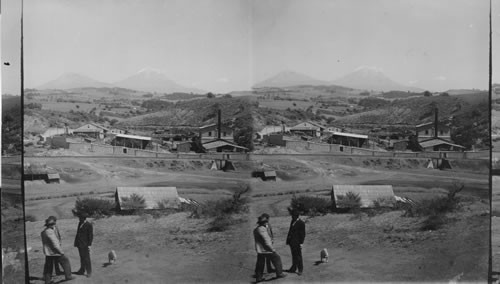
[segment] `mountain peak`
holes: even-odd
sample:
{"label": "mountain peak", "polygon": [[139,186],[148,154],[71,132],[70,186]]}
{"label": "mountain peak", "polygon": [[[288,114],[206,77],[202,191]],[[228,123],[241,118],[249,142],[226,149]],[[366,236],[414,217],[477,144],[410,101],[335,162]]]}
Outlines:
{"label": "mountain peak", "polygon": [[62,74],[56,79],[46,83],[38,87],[38,89],[70,89],[88,87],[109,87],[109,84],[101,82],[87,76],[74,72],[68,72]]}
{"label": "mountain peak", "polygon": [[419,88],[405,86],[394,81],[388,77],[383,73],[382,69],[374,66],[360,66],[350,73],[338,79],[333,81],[334,84],[357,89],[380,91],[421,91]]}

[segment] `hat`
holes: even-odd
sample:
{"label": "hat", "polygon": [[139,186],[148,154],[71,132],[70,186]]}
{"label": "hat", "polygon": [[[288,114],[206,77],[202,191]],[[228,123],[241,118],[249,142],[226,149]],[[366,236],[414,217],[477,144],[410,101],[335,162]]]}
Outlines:
{"label": "hat", "polygon": [[81,212],[77,214],[78,219],[79,218],[83,218],[84,219],[89,217],[89,214],[85,212]]}
{"label": "hat", "polygon": [[288,209],[291,216],[299,216],[300,214],[299,210],[298,210],[294,208],[292,208],[294,209],[290,208]]}
{"label": "hat", "polygon": [[258,219],[257,223],[260,224],[266,222],[268,222],[268,218],[265,217],[261,215],[261,216],[258,217]]}
{"label": "hat", "polygon": [[270,215],[266,213],[264,213],[260,216],[263,217],[264,217],[268,219],[270,218]]}
{"label": "hat", "polygon": [[49,216],[45,221],[45,226],[55,225],[57,220],[56,217],[52,216]]}

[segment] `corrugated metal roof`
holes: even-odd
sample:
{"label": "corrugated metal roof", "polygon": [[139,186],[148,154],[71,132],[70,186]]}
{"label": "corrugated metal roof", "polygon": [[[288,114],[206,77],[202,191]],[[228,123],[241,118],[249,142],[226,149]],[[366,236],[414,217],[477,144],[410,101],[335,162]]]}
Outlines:
{"label": "corrugated metal roof", "polygon": [[317,131],[319,129],[316,127],[300,126],[295,126],[297,127],[293,127],[289,130],[292,131],[298,131],[305,130],[310,131],[308,130],[313,130]]}
{"label": "corrugated metal roof", "polygon": [[133,193],[143,197],[145,200],[146,209],[153,209],[158,208],[158,202],[167,201],[165,205],[172,208],[177,208],[180,201],[176,187],[117,187],[116,192],[118,194],[119,204],[121,210],[133,209],[134,208],[124,208],[121,203],[123,197],[130,197]]}
{"label": "corrugated metal roof", "polygon": [[368,135],[357,134],[344,132],[333,132],[332,135],[342,136],[351,137],[355,138],[368,139]]}
{"label": "corrugated metal roof", "polygon": [[97,128],[90,128],[88,129],[84,128],[80,129],[81,128],[73,130],[73,133],[102,133],[104,132],[103,129]]}
{"label": "corrugated metal roof", "polygon": [[48,179],[60,179],[60,177],[58,173],[55,173],[51,174],[47,174]]}
{"label": "corrugated metal roof", "polygon": [[212,149],[224,146],[231,146],[237,148],[243,149],[247,149],[247,148],[231,143],[227,141],[221,140],[214,140],[216,141],[211,141],[203,144],[203,147],[206,149]]}
{"label": "corrugated metal roof", "polygon": [[264,176],[267,177],[276,177],[276,171],[264,171]]}
{"label": "corrugated metal roof", "polygon": [[144,140],[151,141],[152,139],[151,137],[139,136],[135,135],[121,134],[116,134],[116,137],[126,138],[131,139]]}
{"label": "corrugated metal roof", "polygon": [[463,146],[451,143],[441,139],[430,139],[432,140],[428,140],[418,143],[424,148],[433,147],[435,146],[444,144],[454,146],[454,147],[465,148]]}
{"label": "corrugated metal roof", "polygon": [[367,208],[368,207],[373,207],[373,201],[379,199],[394,198],[394,194],[393,190],[392,185],[333,185],[333,193],[336,203],[339,195],[345,195],[349,192],[351,192],[359,195],[361,199],[361,207]]}

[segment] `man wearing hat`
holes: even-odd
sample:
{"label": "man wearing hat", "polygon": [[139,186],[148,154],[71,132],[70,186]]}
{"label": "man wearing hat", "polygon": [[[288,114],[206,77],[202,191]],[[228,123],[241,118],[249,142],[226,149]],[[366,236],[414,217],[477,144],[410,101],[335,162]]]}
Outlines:
{"label": "man wearing hat", "polygon": [[[266,227],[269,235],[271,239],[272,244],[274,245],[274,237],[271,224],[270,223],[270,215],[266,213],[264,213],[260,216],[267,219]],[[270,257],[266,257],[266,263],[265,263],[267,267],[267,272],[270,273],[276,272],[276,271],[273,267]]]}
{"label": "man wearing hat", "polygon": [[60,242],[57,236],[55,231],[56,219],[54,216],[51,216],[45,220],[45,229],[41,232],[41,236],[43,248],[44,255],[46,256],[43,275],[44,275],[44,280],[46,284],[51,282],[52,273],[53,267],[55,263],[60,263],[63,267],[64,272],[66,280],[70,280],[75,278],[71,275],[71,268],[69,260],[64,254],[61,247]]}
{"label": "man wearing hat", "polygon": [[87,277],[90,277],[92,273],[90,254],[90,251],[93,239],[93,227],[91,223],[86,220],[88,216],[86,213],[78,213],[79,222],[75,239],[74,246],[78,248],[80,259],[80,269],[75,274],[83,275],[87,272]]}
{"label": "man wearing hat", "polygon": [[268,256],[271,260],[271,261],[276,269],[276,278],[282,278],[286,276],[282,271],[282,266],[281,259],[273,247],[271,238],[269,235],[268,230],[266,226],[268,222],[268,218],[264,216],[259,216],[257,221],[258,226],[253,231],[255,243],[255,247],[257,254],[257,261],[255,270],[256,274],[256,282],[260,282],[263,281],[263,274],[265,262]]}
{"label": "man wearing hat", "polygon": [[293,273],[298,269],[297,275],[302,275],[303,271],[302,248],[305,237],[305,224],[299,217],[299,211],[293,208],[290,212],[292,219],[290,225],[289,231],[287,236],[286,245],[290,246],[292,257],[292,266],[286,271]]}

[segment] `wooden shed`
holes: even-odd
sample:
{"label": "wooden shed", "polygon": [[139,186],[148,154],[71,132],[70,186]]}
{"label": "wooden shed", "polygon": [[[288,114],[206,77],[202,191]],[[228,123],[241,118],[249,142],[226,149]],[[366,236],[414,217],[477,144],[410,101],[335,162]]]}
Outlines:
{"label": "wooden shed", "polygon": [[124,201],[130,197],[135,194],[145,199],[145,207],[142,209],[159,209],[160,206],[159,203],[168,208],[178,208],[180,204],[180,201],[176,187],[116,187],[115,199],[116,203],[119,210],[123,210],[138,209],[128,207]]}
{"label": "wooden shed", "polygon": [[332,197],[332,201],[334,204],[334,208],[342,208],[342,206],[337,206],[339,198],[339,196],[344,196],[348,193],[351,192],[358,195],[361,199],[361,208],[369,208],[374,206],[374,201],[391,200],[395,199],[393,190],[392,185],[333,185],[331,193]]}

